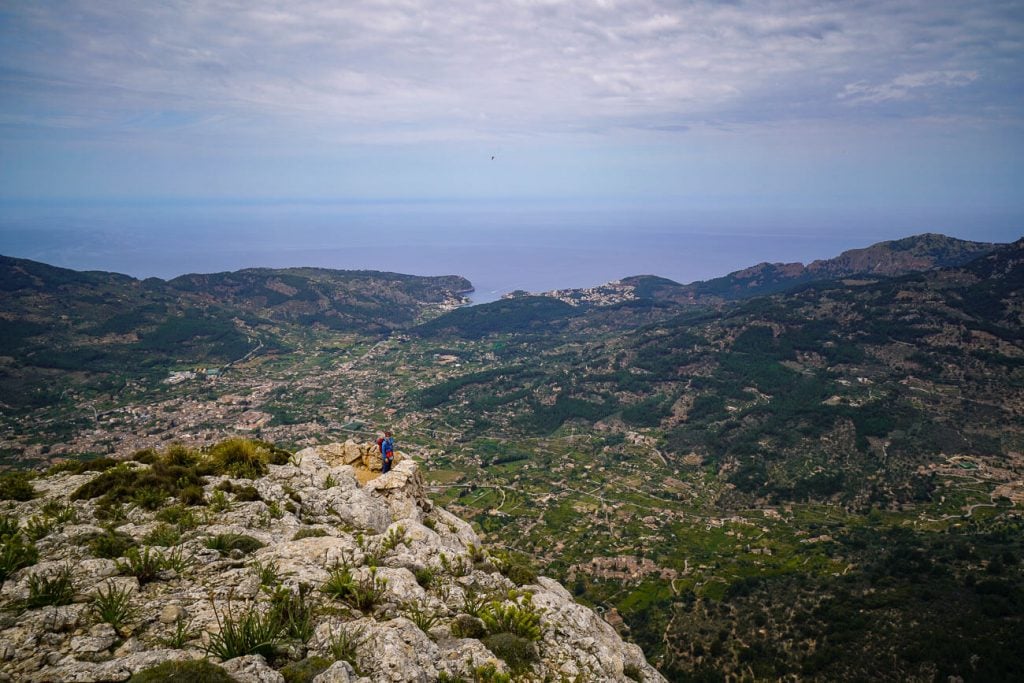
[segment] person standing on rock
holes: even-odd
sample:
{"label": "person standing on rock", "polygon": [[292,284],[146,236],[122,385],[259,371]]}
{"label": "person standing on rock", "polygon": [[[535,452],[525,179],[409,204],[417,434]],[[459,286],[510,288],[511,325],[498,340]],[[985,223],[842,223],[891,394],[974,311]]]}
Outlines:
{"label": "person standing on rock", "polygon": [[394,455],[394,441],[390,431],[384,431],[384,437],[380,442],[380,447],[382,459],[382,474],[390,471]]}

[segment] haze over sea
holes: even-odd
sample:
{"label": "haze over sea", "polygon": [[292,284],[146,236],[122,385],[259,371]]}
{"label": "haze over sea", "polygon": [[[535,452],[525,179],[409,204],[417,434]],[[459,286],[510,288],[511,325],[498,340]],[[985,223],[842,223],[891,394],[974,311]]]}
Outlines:
{"label": "haze over sea", "polygon": [[884,220],[866,214],[834,218],[826,231],[812,213],[694,212],[686,214],[657,207],[593,206],[588,209],[551,203],[517,204],[410,202],[366,203],[132,203],[128,204],[48,203],[3,204],[0,208],[0,253],[79,270],[106,270],[135,276],[169,278],[192,272],[215,272],[254,267],[314,266],[341,269],[371,269],[423,275],[459,274],[474,283],[473,302],[488,302],[516,289],[532,291],[592,286],[631,275],[655,274],[684,283],[718,276],[764,261],[805,262],[838,255],[841,251],[925,231],[938,231],[968,239],[1006,241],[1015,238],[1012,221],[988,220],[986,229],[976,229],[967,220],[957,227],[956,218],[920,215]]}

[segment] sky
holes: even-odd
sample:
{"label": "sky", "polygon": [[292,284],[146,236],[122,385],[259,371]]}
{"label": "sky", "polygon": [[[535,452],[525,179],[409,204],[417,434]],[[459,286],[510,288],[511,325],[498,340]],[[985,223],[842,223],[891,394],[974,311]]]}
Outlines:
{"label": "sky", "polygon": [[31,206],[324,203],[485,208],[487,213],[529,210],[552,217],[577,213],[652,216],[659,225],[733,225],[733,232],[769,233],[786,221],[802,230],[834,235],[870,224],[880,238],[933,229],[963,237],[1006,241],[1020,236],[1024,209],[1024,5],[1018,1],[811,1],[495,0],[343,0],[244,1],[8,0],[0,5],[0,228]]}

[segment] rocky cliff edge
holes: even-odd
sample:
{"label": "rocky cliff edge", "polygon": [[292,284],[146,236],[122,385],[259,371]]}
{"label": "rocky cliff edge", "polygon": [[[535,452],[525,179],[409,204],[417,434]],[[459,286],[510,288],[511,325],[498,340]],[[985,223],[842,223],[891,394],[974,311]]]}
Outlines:
{"label": "rocky cliff edge", "polygon": [[[113,512],[79,492],[101,472],[58,473],[34,479],[35,499],[6,503],[4,551],[32,555],[37,562],[7,573],[0,595],[0,678],[11,681],[136,681],[159,664],[166,668],[205,659],[222,667],[235,681],[259,683],[310,680],[316,683],[442,681],[664,681],[635,645],[625,643],[603,619],[579,603],[554,579],[528,576],[523,586],[513,583],[467,523],[428,501],[416,462],[404,458],[386,475],[374,478],[365,471],[374,464],[371,447],[350,443],[306,448],[255,480],[206,475],[201,505],[146,504],[144,497]],[[131,462],[116,466],[130,472],[152,466]],[[273,621],[263,633],[251,633]]]}

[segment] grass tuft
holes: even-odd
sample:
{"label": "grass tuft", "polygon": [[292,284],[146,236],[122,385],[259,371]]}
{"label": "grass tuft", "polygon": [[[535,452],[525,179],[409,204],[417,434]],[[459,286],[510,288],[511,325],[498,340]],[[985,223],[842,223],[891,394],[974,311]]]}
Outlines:
{"label": "grass tuft", "polygon": [[100,587],[92,600],[92,606],[101,621],[108,623],[116,629],[120,629],[137,614],[131,604],[131,600],[134,590],[128,587],[118,588],[113,582],[108,582],[106,593]]}

